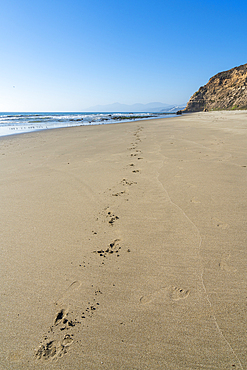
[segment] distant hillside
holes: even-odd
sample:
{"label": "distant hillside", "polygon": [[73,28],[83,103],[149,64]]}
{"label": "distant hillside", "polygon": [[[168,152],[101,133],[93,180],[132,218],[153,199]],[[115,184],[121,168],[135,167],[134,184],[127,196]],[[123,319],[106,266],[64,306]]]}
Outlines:
{"label": "distant hillside", "polygon": [[166,104],[158,102],[152,102],[154,103],[143,104],[139,103],[131,105],[128,105],[119,103],[115,103],[107,105],[101,105],[93,106],[83,110],[81,111],[92,112],[159,112],[162,110],[167,111],[165,110],[173,107],[173,105]]}
{"label": "distant hillside", "polygon": [[175,113],[184,109],[185,109],[185,104],[181,106],[172,106],[161,110],[160,112],[163,113]]}
{"label": "distant hillside", "polygon": [[207,84],[203,86],[196,92],[192,96],[183,112],[193,112],[214,110],[247,109],[247,63],[238,67],[233,68],[227,71],[221,72],[212,77]]}

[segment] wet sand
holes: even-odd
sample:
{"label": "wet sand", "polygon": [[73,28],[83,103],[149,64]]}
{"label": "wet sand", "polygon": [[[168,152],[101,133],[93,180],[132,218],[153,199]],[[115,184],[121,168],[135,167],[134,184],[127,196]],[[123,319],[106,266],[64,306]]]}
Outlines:
{"label": "wet sand", "polygon": [[1,342],[0,369],[30,370],[57,369],[176,369],[247,369],[247,313],[246,309],[247,283],[247,144],[247,111],[196,113],[179,117],[91,127],[80,127],[39,132],[0,138],[1,177],[0,182],[1,214]]}

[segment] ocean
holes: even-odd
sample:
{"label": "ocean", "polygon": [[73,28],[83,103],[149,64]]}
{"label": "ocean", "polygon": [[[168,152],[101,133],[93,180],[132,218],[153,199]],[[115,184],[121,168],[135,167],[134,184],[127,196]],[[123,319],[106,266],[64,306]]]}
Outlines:
{"label": "ocean", "polygon": [[0,136],[3,136],[31,132],[35,131],[76,126],[92,125],[107,124],[111,124],[123,121],[129,121],[145,119],[168,117],[174,116],[174,114],[160,113],[128,113],[124,112],[112,113],[113,112],[105,113],[98,112],[96,113],[77,113],[73,112],[67,113],[38,113],[30,112],[32,113],[5,112],[0,114]]}

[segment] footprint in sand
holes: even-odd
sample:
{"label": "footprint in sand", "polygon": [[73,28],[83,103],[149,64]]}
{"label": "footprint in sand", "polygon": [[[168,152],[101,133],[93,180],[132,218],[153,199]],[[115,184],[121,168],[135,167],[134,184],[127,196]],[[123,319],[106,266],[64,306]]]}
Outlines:
{"label": "footprint in sand", "polygon": [[219,266],[222,271],[231,272],[236,272],[237,270],[233,268],[233,267],[229,265],[229,261],[231,256],[231,254],[225,254],[227,255],[223,255],[219,264]]}
{"label": "footprint in sand", "polygon": [[73,296],[77,290],[81,287],[82,283],[81,281],[77,280],[73,282],[72,282],[62,295],[55,303],[57,305],[62,305],[66,306],[66,310],[64,307],[63,311],[66,315],[67,307],[74,299],[73,298]]}
{"label": "footprint in sand", "polygon": [[217,218],[213,217],[212,220],[215,226],[220,228],[224,230],[228,228],[229,226],[228,224],[223,222]]}
{"label": "footprint in sand", "polygon": [[182,299],[184,299],[188,297],[190,293],[190,290],[175,286],[170,286],[168,287],[164,287],[150,294],[151,295],[144,296],[140,298],[140,302],[143,304],[147,304],[152,303],[157,304],[161,304],[168,300],[174,301],[178,301]]}
{"label": "footprint in sand", "polygon": [[121,251],[121,246],[119,245],[120,239],[115,239],[113,242],[108,245],[106,249],[100,249],[93,252],[96,253],[100,256],[102,257],[106,257],[107,255],[111,255],[115,253],[117,254],[117,257],[119,257],[120,249]]}
{"label": "footprint in sand", "polygon": [[57,359],[63,356],[68,351],[69,347],[73,342],[73,336],[69,334],[66,334],[63,339],[62,341],[55,340],[47,342],[39,347],[36,353],[36,359],[39,360],[44,360],[44,361]]}
{"label": "footprint in sand", "polygon": [[121,182],[122,185],[129,185],[130,186],[134,184],[137,184],[137,182],[131,181],[129,181],[125,179],[124,178]]}
{"label": "footprint in sand", "polygon": [[109,225],[113,226],[114,222],[117,220],[119,220],[119,217],[115,215],[110,211],[108,211],[107,214],[107,216],[106,216],[108,220]]}
{"label": "footprint in sand", "polygon": [[140,302],[143,304],[156,303],[162,303],[167,299],[168,293],[168,289],[170,288],[164,287],[159,290],[152,293],[148,295],[144,296],[140,298]]}
{"label": "footprint in sand", "polygon": [[127,192],[123,191],[119,191],[121,192],[113,193],[112,196],[121,196],[125,194]]}
{"label": "footprint in sand", "polygon": [[196,197],[194,197],[189,201],[192,203],[198,204],[201,203],[199,200],[198,201]]}
{"label": "footprint in sand", "polygon": [[66,318],[66,317],[68,314],[68,307],[65,309],[61,309],[57,314],[54,321],[54,325],[57,326],[61,323],[67,320],[68,321]]}
{"label": "footprint in sand", "polygon": [[[41,360],[45,361],[50,360],[56,360],[66,354],[70,346],[73,342],[73,334],[66,334],[61,341],[61,331],[66,330],[70,330],[76,325],[80,323],[76,318],[72,319],[69,311],[71,304],[77,306],[76,299],[73,303],[75,292],[79,289],[82,284],[80,281],[73,281],[70,285],[66,290],[62,296],[55,302],[56,306],[60,306],[59,310],[56,314],[53,323],[45,337],[42,344],[39,347],[35,354],[37,360]],[[58,338],[54,340],[54,334]]]}
{"label": "footprint in sand", "polygon": [[187,298],[190,293],[191,292],[187,289],[184,289],[180,287],[171,287],[169,294],[170,299],[176,301]]}
{"label": "footprint in sand", "polygon": [[51,341],[39,347],[36,353],[36,359],[39,360],[43,360],[45,361],[57,358],[61,354],[62,350],[62,347],[60,341],[59,341],[53,340],[55,341]]}
{"label": "footprint in sand", "polygon": [[62,344],[63,347],[69,347],[73,342],[73,340],[72,335],[66,334],[68,335],[65,335],[63,339],[61,344]]}

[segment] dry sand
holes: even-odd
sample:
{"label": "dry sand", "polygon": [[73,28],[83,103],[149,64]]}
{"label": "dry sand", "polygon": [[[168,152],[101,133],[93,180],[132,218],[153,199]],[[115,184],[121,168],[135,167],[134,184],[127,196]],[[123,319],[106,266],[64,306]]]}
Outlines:
{"label": "dry sand", "polygon": [[217,112],[195,114],[174,118],[89,127],[61,129],[1,138],[0,143],[1,177],[0,181],[1,203],[1,340],[0,369],[74,369],[182,369],[247,369],[247,233],[247,112]]}

